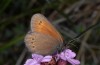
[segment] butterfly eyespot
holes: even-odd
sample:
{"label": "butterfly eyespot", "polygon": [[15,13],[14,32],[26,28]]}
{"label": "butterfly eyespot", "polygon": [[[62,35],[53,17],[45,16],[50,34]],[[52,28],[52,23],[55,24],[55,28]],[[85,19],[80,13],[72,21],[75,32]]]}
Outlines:
{"label": "butterfly eyespot", "polygon": [[39,25],[41,25],[42,21],[39,21]]}
{"label": "butterfly eyespot", "polygon": [[31,46],[34,48],[36,46]]}
{"label": "butterfly eyespot", "polygon": [[31,42],[32,44],[34,43],[32,42]]}
{"label": "butterfly eyespot", "polygon": [[34,40],[34,38],[31,39]]}

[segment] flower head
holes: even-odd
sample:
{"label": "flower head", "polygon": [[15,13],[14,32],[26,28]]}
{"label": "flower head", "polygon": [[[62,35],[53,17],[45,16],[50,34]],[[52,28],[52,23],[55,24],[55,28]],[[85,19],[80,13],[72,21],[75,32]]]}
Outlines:
{"label": "flower head", "polygon": [[65,50],[59,54],[57,54],[53,56],[50,55],[44,56],[37,54],[32,54],[32,59],[27,59],[27,60],[24,65],[41,65],[41,63],[44,65],[47,63],[47,64],[56,65],[56,64],[59,65],[66,65],[67,63],[68,62],[73,65],[78,65],[81,63],[77,60],[73,58],[77,55],[73,52],[71,51],[73,50],[67,49]]}
{"label": "flower head", "polygon": [[41,55],[36,54],[32,54],[32,59],[27,59],[26,63],[23,65],[40,65],[41,62],[47,62],[51,61],[52,57],[53,56],[48,55],[50,56],[44,56],[44,57]]}
{"label": "flower head", "polygon": [[69,49],[66,49],[66,50],[62,52],[59,54],[58,53],[58,57],[66,61],[67,61],[73,65],[79,65],[81,63],[77,60],[73,58],[77,55]]}

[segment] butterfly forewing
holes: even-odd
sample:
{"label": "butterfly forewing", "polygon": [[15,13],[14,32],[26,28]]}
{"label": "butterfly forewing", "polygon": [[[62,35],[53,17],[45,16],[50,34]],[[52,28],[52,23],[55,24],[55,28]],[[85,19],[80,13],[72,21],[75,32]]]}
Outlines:
{"label": "butterfly forewing", "polygon": [[46,34],[51,36],[55,38],[61,42],[62,44],[63,42],[63,40],[61,36],[57,31],[52,25],[46,18],[47,17],[42,16],[44,15],[38,14],[36,14],[32,16],[31,23],[31,30],[34,31]]}

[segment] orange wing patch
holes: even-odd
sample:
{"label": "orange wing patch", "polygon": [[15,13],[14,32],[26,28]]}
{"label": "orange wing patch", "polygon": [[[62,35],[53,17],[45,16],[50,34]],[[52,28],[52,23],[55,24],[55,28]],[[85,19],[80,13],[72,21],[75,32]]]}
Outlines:
{"label": "orange wing patch", "polygon": [[31,30],[35,32],[38,32],[49,35],[53,37],[63,43],[63,40],[61,36],[57,31],[52,25],[43,15],[39,14],[35,14],[35,16],[34,14],[31,20]]}

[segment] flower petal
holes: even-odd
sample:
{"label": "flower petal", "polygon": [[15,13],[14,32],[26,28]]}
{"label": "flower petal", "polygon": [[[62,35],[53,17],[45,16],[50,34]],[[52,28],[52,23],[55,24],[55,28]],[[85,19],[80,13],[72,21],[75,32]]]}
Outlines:
{"label": "flower petal", "polygon": [[41,65],[36,62],[38,61],[35,61],[32,59],[27,59],[27,60],[24,65]]}
{"label": "flower petal", "polygon": [[41,62],[50,62],[52,58],[52,56],[45,56],[42,60]]}
{"label": "flower petal", "polygon": [[27,60],[24,65],[30,65],[32,63],[33,59],[27,59]]}
{"label": "flower petal", "polygon": [[68,59],[67,61],[73,65],[79,65],[80,63],[80,61],[75,59]]}
{"label": "flower petal", "polygon": [[40,62],[43,58],[43,56],[38,54],[32,54],[32,55],[33,60],[37,60],[35,61]]}
{"label": "flower petal", "polygon": [[73,50],[68,49],[64,51],[66,58],[73,58],[77,55],[73,52],[71,51]]}
{"label": "flower petal", "polygon": [[59,56],[60,58],[66,61],[66,57],[64,52],[61,52]]}

